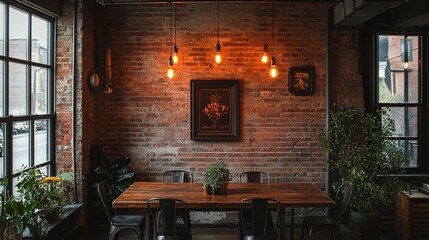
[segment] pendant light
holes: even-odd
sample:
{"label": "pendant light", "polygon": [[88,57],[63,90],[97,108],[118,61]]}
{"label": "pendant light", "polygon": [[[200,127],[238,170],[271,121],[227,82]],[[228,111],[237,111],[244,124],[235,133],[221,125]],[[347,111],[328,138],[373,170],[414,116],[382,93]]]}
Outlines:
{"label": "pendant light", "polygon": [[274,1],[272,1],[272,49],[273,51],[271,60],[271,64],[270,75],[272,78],[276,78],[278,75],[278,71],[276,65],[276,60],[274,54],[274,20]]}
{"label": "pendant light", "polygon": [[176,64],[177,64],[179,60],[178,55],[178,49],[176,43],[176,13],[177,15],[176,8],[176,3],[174,6],[174,44],[172,57],[173,59],[173,63]]}
{"label": "pendant light", "polygon": [[265,16],[264,20],[265,22],[264,27],[265,29],[264,38],[263,55],[261,59],[261,62],[265,64],[266,63],[268,63],[268,53],[267,36],[267,0],[265,0],[264,4],[265,6]]}
{"label": "pendant light", "polygon": [[404,37],[404,61],[403,66],[404,70],[408,70],[409,66],[408,57],[408,37],[406,34]]}
{"label": "pendant light", "polygon": [[215,62],[218,64],[221,63],[222,59],[220,51],[221,51],[221,46],[219,40],[219,0],[218,0],[217,13],[217,26],[218,30],[217,43],[215,47],[216,54],[215,58]]}
{"label": "pendant light", "polygon": [[[175,74],[173,66],[173,59],[172,55],[170,55],[168,61],[167,77],[170,79],[172,79],[173,78]],[[172,42],[172,33],[173,17],[172,0],[170,3],[170,37],[170,46],[173,47]]]}

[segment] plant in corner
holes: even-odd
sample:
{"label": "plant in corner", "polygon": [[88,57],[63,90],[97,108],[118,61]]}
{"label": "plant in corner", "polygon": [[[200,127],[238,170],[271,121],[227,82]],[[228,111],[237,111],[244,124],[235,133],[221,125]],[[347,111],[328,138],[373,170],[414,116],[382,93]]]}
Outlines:
{"label": "plant in corner", "polygon": [[91,158],[93,162],[94,170],[95,174],[92,180],[92,188],[93,190],[91,206],[94,212],[93,215],[98,219],[95,219],[97,223],[104,224],[107,219],[105,211],[101,203],[97,190],[97,185],[101,183],[107,183],[111,186],[113,198],[115,199],[133,183],[134,179],[134,173],[130,167],[131,158],[127,156],[122,157],[116,160],[111,164],[104,151],[102,145],[94,145],[91,149]]}
{"label": "plant in corner", "polygon": [[[352,229],[362,237],[378,235],[378,227],[380,223],[380,214],[393,210],[396,202],[396,195],[398,191],[409,191],[409,185],[398,178],[398,174],[403,172],[402,166],[407,160],[400,148],[393,142],[388,139],[395,131],[393,120],[388,117],[387,111],[378,112],[374,114],[370,114],[359,108],[352,106],[340,106],[336,111],[332,111],[329,120],[329,127],[323,130],[321,135],[322,149],[330,155],[327,159],[327,166],[335,189],[343,183],[349,183],[353,189],[350,205],[352,216],[351,221]],[[359,220],[370,215],[374,221],[366,219],[362,222],[370,225],[364,227]]]}
{"label": "plant in corner", "polygon": [[216,194],[224,194],[226,193],[227,185],[230,179],[230,172],[228,168],[227,164],[225,164],[222,158],[219,158],[216,162],[209,164],[203,174],[204,181],[203,183],[205,190],[207,193]]}

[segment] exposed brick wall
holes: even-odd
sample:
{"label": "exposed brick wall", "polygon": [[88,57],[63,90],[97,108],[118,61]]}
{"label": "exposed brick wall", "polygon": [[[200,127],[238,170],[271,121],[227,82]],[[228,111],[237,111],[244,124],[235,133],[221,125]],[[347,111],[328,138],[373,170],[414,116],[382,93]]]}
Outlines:
{"label": "exposed brick wall", "polygon": [[356,28],[335,28],[331,30],[331,41],[332,39],[331,57],[332,61],[331,66],[332,71],[331,82],[332,97],[331,99],[333,104],[350,104],[364,108],[364,101],[362,81],[362,77],[359,72],[359,30]]}
{"label": "exposed brick wall", "polygon": [[[213,63],[217,33],[216,4],[177,4],[177,42],[181,62],[175,67],[177,74],[173,80],[166,80],[166,63],[170,53],[169,40],[170,9],[168,5],[158,4],[154,5],[104,6],[105,17],[94,12],[94,2],[80,2],[77,108],[77,166],[80,200],[86,202],[90,175],[89,148],[92,143],[102,144],[111,160],[129,154],[133,160],[132,167],[140,180],[160,181],[159,175],[165,170],[178,168],[193,171],[199,182],[206,165],[220,157],[224,157],[235,177],[242,171],[257,169],[271,173],[275,181],[291,181],[312,182],[324,188],[325,174],[324,163],[317,136],[325,122],[326,14],[326,3],[276,3],[275,36],[276,55],[280,76],[272,80],[268,75],[268,66],[259,63],[264,39],[264,15],[263,4],[258,3],[242,4],[221,4],[220,17],[220,40],[222,47],[223,62],[220,66]],[[241,140],[232,142],[226,141],[200,142],[190,140],[190,79],[239,79],[241,85],[240,124]],[[72,129],[71,125],[72,109],[72,26],[73,0],[63,0],[63,15],[58,19],[57,36],[57,158],[59,171],[72,169]],[[333,31],[332,39],[333,69],[333,101],[363,105],[361,81],[357,66],[358,58],[357,30],[347,30]],[[102,48],[105,36],[109,36],[112,50],[114,92],[110,95],[102,95],[98,89],[90,91],[87,85],[87,78],[92,70],[103,75],[103,64]],[[288,92],[288,69],[292,66],[311,66],[316,69],[315,92],[312,96],[294,96]],[[271,53],[271,19],[268,11],[268,41]]]}
{"label": "exposed brick wall", "polygon": [[[74,114],[76,120],[75,127],[76,125],[75,135],[76,145],[73,147],[73,130],[72,126],[73,110],[73,86],[74,82],[73,75],[73,27],[74,1],[70,0],[63,0],[63,15],[57,20],[57,74],[56,78],[57,96],[56,110],[57,114],[56,150],[57,172],[73,172],[73,151],[75,151],[76,157],[76,164],[75,166],[78,186],[77,193],[78,191],[77,202],[84,202],[84,212],[88,210],[90,201],[89,199],[92,188],[90,181],[91,168],[89,159],[91,143],[94,144],[94,120],[95,98],[88,86],[87,79],[90,74],[95,69],[95,54],[94,50],[95,40],[95,21],[93,14],[95,10],[94,5],[95,1],[79,1],[78,6],[77,37],[77,70],[75,78],[76,80],[76,110]],[[82,230],[86,231],[88,219],[86,214],[82,214]]]}
{"label": "exposed brick wall", "polygon": [[[160,180],[159,176],[164,170],[180,168],[194,172],[198,182],[207,164],[222,156],[229,165],[234,176],[243,171],[257,169],[271,173],[275,181],[312,182],[323,186],[325,176],[323,159],[317,136],[325,121],[325,70],[326,36],[325,31],[326,3],[276,3],[275,18],[275,53],[280,73],[279,77],[272,79],[268,76],[268,66],[259,63],[264,39],[264,5],[256,3],[243,4],[221,4],[220,15],[220,42],[222,46],[223,63],[217,66],[213,61],[217,34],[217,4],[177,4],[177,40],[181,61],[176,67],[177,75],[173,80],[166,79],[166,64],[170,53],[169,40],[170,10],[169,5],[106,6],[105,27],[111,41],[114,91],[111,95],[103,96],[98,101],[96,118],[97,138],[112,159],[125,155],[131,155],[133,169],[141,180]],[[190,141],[190,79],[239,79],[241,85],[240,124],[241,140],[236,142],[219,141],[209,142]],[[294,96],[288,92],[288,69],[292,66],[313,66],[316,73],[316,90],[312,96]],[[271,20],[269,16],[268,21],[268,42],[271,43]]]}

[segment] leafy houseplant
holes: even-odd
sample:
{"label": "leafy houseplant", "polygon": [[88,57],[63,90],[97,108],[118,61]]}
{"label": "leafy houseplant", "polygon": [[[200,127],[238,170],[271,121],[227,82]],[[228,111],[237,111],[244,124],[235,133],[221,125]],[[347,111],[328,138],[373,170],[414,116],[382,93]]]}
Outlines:
{"label": "leafy houseplant", "polygon": [[[327,163],[328,169],[332,176],[334,190],[343,183],[348,183],[352,186],[353,190],[350,206],[353,216],[353,212],[379,215],[393,210],[396,200],[396,193],[399,191],[409,191],[409,185],[398,178],[397,174],[402,173],[403,169],[401,167],[407,160],[403,153],[393,142],[387,139],[394,133],[394,121],[388,117],[386,111],[371,114],[353,106],[340,106],[336,111],[332,111],[329,122],[329,127],[322,132],[321,137],[322,147],[324,151],[330,154]],[[382,126],[380,126],[380,120],[382,120]]]}
{"label": "leafy houseplant", "polygon": [[17,240],[21,239],[21,230],[22,228],[21,223],[21,219],[23,206],[23,202],[13,196],[14,195],[7,194],[6,190],[8,185],[8,178],[0,179],[0,187],[2,190],[0,193],[0,239],[4,239]]}
{"label": "leafy houseplant", "polygon": [[58,219],[65,210],[65,206],[68,204],[67,197],[61,186],[63,180],[55,176],[51,177],[48,177],[37,168],[30,168],[28,169],[23,169],[22,172],[19,183],[16,185],[19,196],[22,200],[23,206],[22,225],[30,230],[31,234],[35,237],[43,236],[46,225]]}
{"label": "leafy houseplant", "polygon": [[100,218],[95,220],[99,223],[103,223],[107,219],[105,211],[101,203],[97,190],[97,185],[101,183],[108,183],[112,190],[112,195],[114,199],[127,189],[134,181],[134,173],[131,169],[129,165],[131,161],[131,157],[127,156],[122,157],[114,161],[113,164],[109,164],[109,160],[106,155],[101,145],[94,145],[91,149],[91,158],[93,162],[95,175],[93,176],[96,177],[92,180],[93,192],[92,201],[91,206],[93,211],[95,211],[93,215]]}
{"label": "leafy houseplant", "polygon": [[205,189],[208,190],[208,193],[215,194],[225,194],[226,192],[227,183],[229,182],[230,176],[230,172],[227,165],[224,163],[223,159],[218,159],[217,161],[208,165],[205,172],[203,174],[204,180],[203,184]]}

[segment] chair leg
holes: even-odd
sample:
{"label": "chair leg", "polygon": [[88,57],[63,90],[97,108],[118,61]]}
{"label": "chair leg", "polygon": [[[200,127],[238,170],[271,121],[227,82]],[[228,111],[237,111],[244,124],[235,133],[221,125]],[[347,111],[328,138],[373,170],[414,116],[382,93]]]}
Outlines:
{"label": "chair leg", "polygon": [[306,225],[304,224],[302,225],[301,234],[301,240],[304,240],[305,231],[306,229]]}
{"label": "chair leg", "polygon": [[334,229],[336,237],[335,235],[335,238],[337,240],[342,240],[342,238],[340,228],[335,228],[337,229]]}

